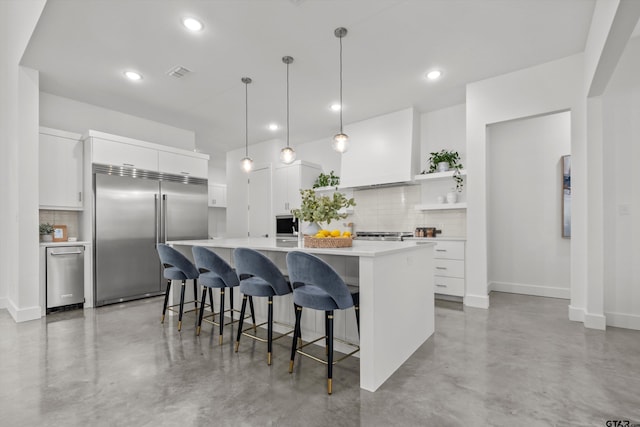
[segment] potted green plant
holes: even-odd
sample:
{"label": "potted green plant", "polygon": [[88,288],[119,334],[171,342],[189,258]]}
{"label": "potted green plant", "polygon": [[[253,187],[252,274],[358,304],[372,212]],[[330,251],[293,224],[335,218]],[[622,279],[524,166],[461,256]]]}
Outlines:
{"label": "potted green plant", "polygon": [[313,185],[313,188],[326,187],[337,187],[340,183],[340,177],[334,174],[333,170],[328,174],[320,173],[320,174]]}
{"label": "potted green plant", "polygon": [[40,223],[39,226],[39,233],[43,242],[45,242],[52,241],[52,234],[54,231],[54,226],[49,223]]}
{"label": "potted green plant", "polygon": [[428,160],[429,164],[429,167],[428,171],[423,171],[423,175],[425,173],[444,172],[449,170],[453,170],[453,178],[456,184],[456,191],[461,192],[463,188],[464,182],[460,172],[463,166],[460,162],[460,157],[458,152],[443,149],[438,152],[431,152]]}
{"label": "potted green plant", "polygon": [[339,213],[339,209],[355,206],[355,202],[353,198],[349,199],[342,193],[336,191],[332,196],[324,195],[317,195],[313,189],[308,189],[304,190],[300,190],[301,198],[301,208],[291,210],[294,217],[310,224],[303,233],[314,235],[320,228],[319,223],[325,223],[329,224],[332,220],[337,220],[346,218],[348,214],[344,213]]}

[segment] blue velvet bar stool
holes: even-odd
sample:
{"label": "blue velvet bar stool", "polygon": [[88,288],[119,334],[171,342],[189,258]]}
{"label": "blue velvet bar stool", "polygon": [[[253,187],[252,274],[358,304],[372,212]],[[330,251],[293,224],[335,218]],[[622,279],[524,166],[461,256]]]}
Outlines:
{"label": "blue velvet bar stool", "polygon": [[181,290],[179,308],[178,327],[178,331],[181,331],[183,313],[184,312],[186,280],[193,280],[195,312],[198,308],[198,299],[197,280],[199,276],[199,272],[191,261],[182,254],[173,248],[165,244],[158,244],[157,249],[160,260],[164,268],[163,277],[168,280],[165,295],[161,322],[164,323],[165,316],[167,308],[173,310],[174,305],[168,306],[169,296],[172,280],[181,280]]}
{"label": "blue velvet bar stool", "polygon": [[[240,279],[240,291],[243,295],[243,299],[235,348],[236,353],[238,350],[241,336],[244,335],[262,342],[267,342],[267,364],[271,366],[272,350],[272,341],[294,332],[290,331],[273,338],[273,297],[285,295],[291,293],[291,288],[289,282],[274,263],[260,252],[247,248],[236,248],[234,252],[234,260],[237,274]],[[252,297],[268,297],[268,314],[267,321],[255,326],[255,319],[253,328],[267,324],[267,340],[263,339],[254,334],[246,333],[250,328],[243,330],[243,322],[246,308],[247,298],[252,305]]]}
{"label": "blue velvet bar stool", "polygon": [[[200,273],[199,282],[203,287],[201,303],[201,307],[205,307],[207,292],[209,296],[212,314],[207,316],[203,316],[204,310],[200,310],[197,331],[198,336],[200,333],[202,322],[207,317],[212,317],[214,320],[217,313],[219,316],[219,322],[211,321],[209,322],[219,326],[219,344],[223,343],[224,313],[229,312],[232,321],[227,324],[234,323],[234,310],[233,293],[233,288],[239,286],[240,282],[236,273],[230,265],[218,255],[205,247],[193,246],[192,251],[196,267]],[[213,300],[213,288],[220,289],[220,311],[215,314]],[[225,289],[229,289],[230,308],[225,311]],[[251,308],[251,315],[255,325],[255,319],[252,305]]]}
{"label": "blue velvet bar stool", "polygon": [[[298,251],[289,252],[286,259],[289,276],[293,289],[293,298],[296,311],[294,335],[292,345],[289,372],[292,373],[296,353],[312,358],[327,365],[327,388],[328,394],[332,394],[332,375],[333,365],[341,360],[354,354],[359,351],[359,346],[348,343],[356,349],[334,362],[333,351],[333,322],[334,310],[343,310],[354,306],[359,330],[359,288],[348,286],[333,268],[323,260],[311,254]],[[297,343],[301,336],[301,330],[300,323],[303,307],[325,311],[325,336],[305,344]],[[303,348],[322,339],[326,339],[327,360],[325,361],[303,351]]]}

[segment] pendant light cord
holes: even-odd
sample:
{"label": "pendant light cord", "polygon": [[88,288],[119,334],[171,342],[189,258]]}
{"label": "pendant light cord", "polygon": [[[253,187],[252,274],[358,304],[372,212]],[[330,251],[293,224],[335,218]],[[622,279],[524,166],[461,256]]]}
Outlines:
{"label": "pendant light cord", "polygon": [[342,37],[343,36],[339,37],[340,49],[340,101],[340,133],[343,134],[343,119],[342,115],[343,105],[342,95],[343,91],[343,80],[342,71],[343,67],[342,62]]}
{"label": "pendant light cord", "polygon": [[245,156],[248,157],[248,83],[245,83],[245,145],[246,149],[245,152]]}
{"label": "pendant light cord", "polygon": [[287,61],[286,66],[286,85],[287,105],[287,125],[286,123],[287,129],[287,147],[289,147],[289,114],[290,116],[289,104],[290,100],[289,95],[289,64]]}

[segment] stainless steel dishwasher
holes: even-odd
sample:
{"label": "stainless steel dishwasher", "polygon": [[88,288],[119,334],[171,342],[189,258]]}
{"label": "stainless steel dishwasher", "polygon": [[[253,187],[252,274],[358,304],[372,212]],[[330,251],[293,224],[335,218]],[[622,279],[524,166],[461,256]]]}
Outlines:
{"label": "stainless steel dishwasher", "polygon": [[84,246],[60,246],[58,247],[47,247],[46,252],[46,287],[47,299],[46,304],[48,313],[57,309],[81,307],[84,302]]}

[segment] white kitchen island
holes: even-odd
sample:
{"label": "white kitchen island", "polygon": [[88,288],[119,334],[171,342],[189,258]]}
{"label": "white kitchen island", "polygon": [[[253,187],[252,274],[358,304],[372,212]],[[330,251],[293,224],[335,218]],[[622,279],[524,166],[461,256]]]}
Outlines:
{"label": "white kitchen island", "polygon": [[[366,390],[375,391],[434,333],[433,250],[433,244],[417,244],[413,242],[394,242],[354,241],[351,248],[320,249],[298,247],[295,242],[280,242],[272,238],[237,238],[227,239],[173,241],[166,242],[190,257],[191,246],[205,246],[217,253],[233,265],[233,248],[248,247],[266,254],[286,275],[286,252],[298,250],[318,255],[333,266],[347,283],[360,285],[360,387]],[[275,313],[275,319],[293,325],[293,309],[284,308]],[[321,322],[314,322],[312,317],[311,322],[303,323],[303,336]],[[345,334],[348,341],[351,334],[348,329],[355,330],[355,318],[352,326],[346,326]]]}

